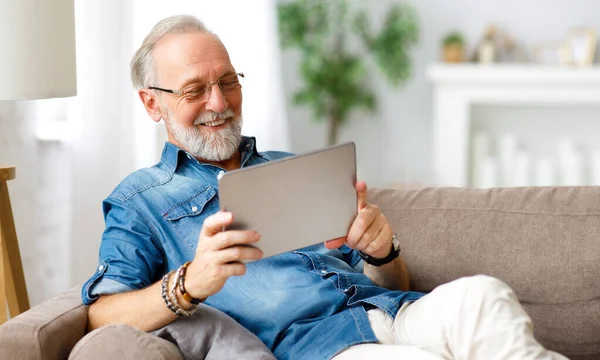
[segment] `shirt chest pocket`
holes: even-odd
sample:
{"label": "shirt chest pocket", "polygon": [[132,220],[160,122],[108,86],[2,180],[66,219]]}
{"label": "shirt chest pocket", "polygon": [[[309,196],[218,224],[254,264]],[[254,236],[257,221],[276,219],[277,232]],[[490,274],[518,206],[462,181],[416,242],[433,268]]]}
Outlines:
{"label": "shirt chest pocket", "polygon": [[184,199],[163,213],[163,217],[170,225],[173,229],[175,233],[194,254],[199,238],[199,236],[204,220],[209,216],[219,211],[218,197],[216,196],[216,192],[211,185],[198,191],[188,198]]}
{"label": "shirt chest pocket", "polygon": [[[326,279],[332,282],[338,290],[347,294],[354,291],[352,287],[352,281],[345,271],[340,270],[349,265],[343,264],[341,260],[322,256],[313,251],[304,251],[309,248],[304,249],[291,252],[300,255],[301,255],[309,270],[321,276],[322,279]],[[320,247],[323,245],[315,245],[310,248]],[[332,261],[337,262],[334,264],[328,262]]]}

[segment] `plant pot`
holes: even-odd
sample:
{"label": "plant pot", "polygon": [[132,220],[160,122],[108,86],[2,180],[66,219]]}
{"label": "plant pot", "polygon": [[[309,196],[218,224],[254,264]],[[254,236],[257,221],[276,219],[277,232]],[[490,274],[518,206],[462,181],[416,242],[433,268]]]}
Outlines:
{"label": "plant pot", "polygon": [[451,44],[447,45],[444,45],[442,49],[442,58],[443,62],[450,63],[460,63],[464,61],[464,46],[460,44]]}

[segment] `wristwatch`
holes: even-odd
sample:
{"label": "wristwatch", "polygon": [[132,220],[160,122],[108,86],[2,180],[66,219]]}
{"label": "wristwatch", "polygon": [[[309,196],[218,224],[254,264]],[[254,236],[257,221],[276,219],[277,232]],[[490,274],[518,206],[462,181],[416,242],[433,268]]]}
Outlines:
{"label": "wristwatch", "polygon": [[394,234],[392,237],[392,249],[390,253],[386,257],[382,258],[376,258],[369,255],[359,250],[359,254],[364,261],[369,264],[378,267],[389,263],[396,259],[399,255],[401,250],[399,242]]}

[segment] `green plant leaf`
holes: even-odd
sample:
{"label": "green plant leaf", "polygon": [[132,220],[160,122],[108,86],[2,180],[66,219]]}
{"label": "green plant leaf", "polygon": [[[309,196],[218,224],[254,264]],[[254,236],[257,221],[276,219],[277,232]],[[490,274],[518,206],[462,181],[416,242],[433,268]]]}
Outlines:
{"label": "green plant leaf", "polygon": [[465,41],[464,42],[464,38],[462,34],[456,31],[448,34],[442,39],[442,43],[445,45],[463,45]]}
{"label": "green plant leaf", "polygon": [[376,111],[376,99],[367,82],[368,70],[365,64],[364,54],[358,50],[349,51],[346,45],[352,35],[358,37],[384,76],[394,85],[399,85],[411,76],[410,48],[418,41],[418,23],[413,9],[408,6],[395,5],[391,7],[378,31],[372,31],[367,14],[364,10],[354,10],[352,14],[345,0],[293,0],[278,3],[278,18],[281,44],[283,48],[295,48],[299,50],[301,58],[299,71],[303,82],[302,88],[295,93],[293,99],[294,104],[311,107],[314,118],[318,121],[329,119],[338,126],[345,123],[352,111],[359,109]]}
{"label": "green plant leaf", "polygon": [[[395,5],[388,12],[386,17],[380,30],[377,34],[367,39],[366,45],[371,51],[372,56],[382,72],[390,81],[394,85],[398,85],[408,79],[411,75],[412,64],[409,54],[409,49],[418,41],[418,26],[416,16],[412,8],[407,6]],[[357,20],[359,23],[365,20]],[[362,38],[365,39],[364,33]]]}

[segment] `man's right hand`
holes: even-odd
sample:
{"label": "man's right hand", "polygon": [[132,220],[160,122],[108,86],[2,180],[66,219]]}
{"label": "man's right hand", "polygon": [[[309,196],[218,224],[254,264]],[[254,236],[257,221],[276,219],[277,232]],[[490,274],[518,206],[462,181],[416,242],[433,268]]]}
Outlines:
{"label": "man's right hand", "polygon": [[228,277],[244,275],[246,271],[246,265],[240,261],[247,260],[256,260],[262,258],[263,252],[256,247],[248,246],[260,240],[260,234],[252,230],[239,230],[221,231],[233,222],[233,214],[221,211],[206,218],[202,227],[194,260],[187,268],[185,284],[186,290],[192,297],[202,299],[212,295],[220,291]]}

